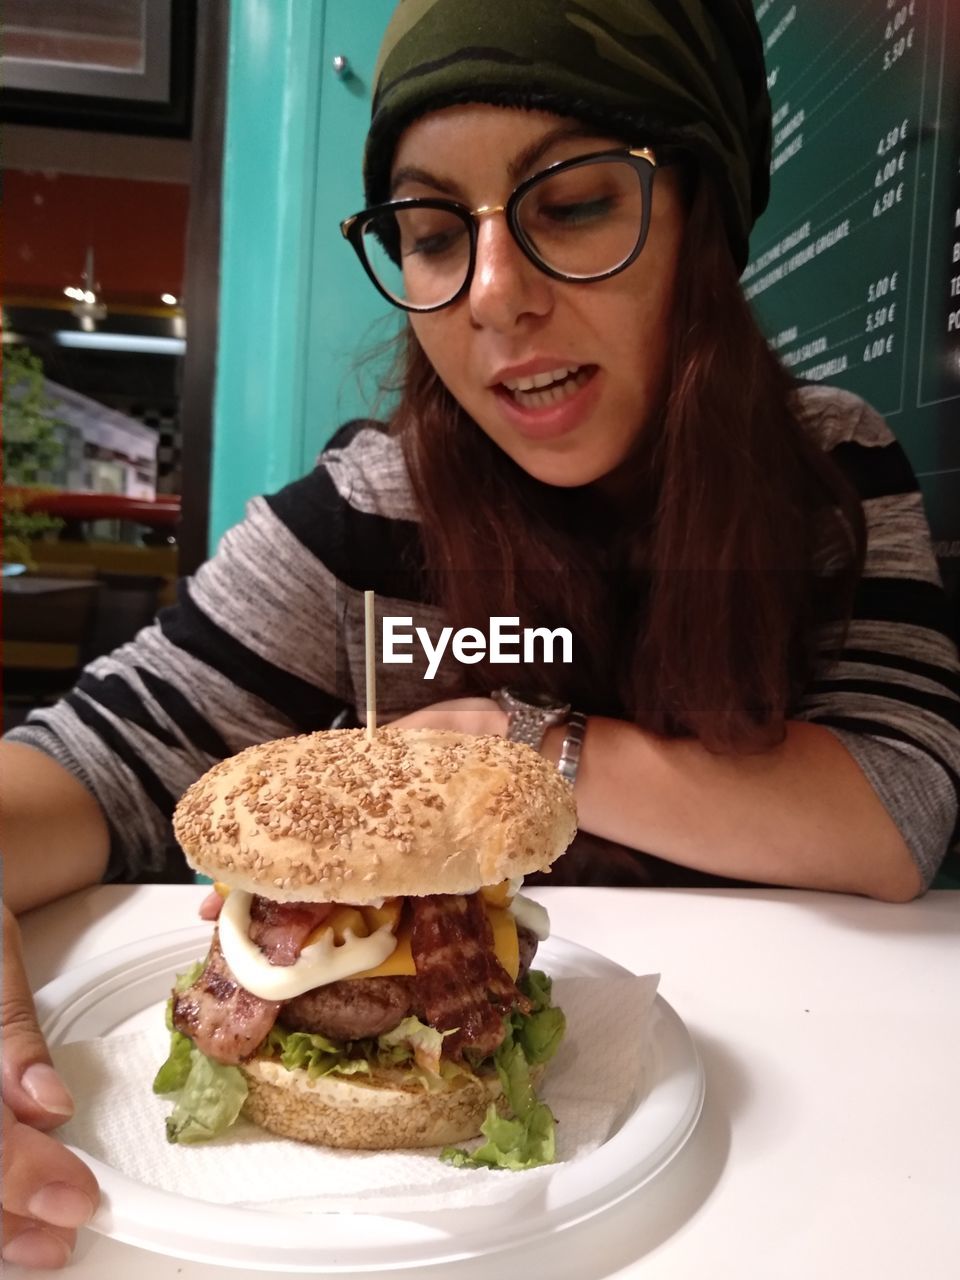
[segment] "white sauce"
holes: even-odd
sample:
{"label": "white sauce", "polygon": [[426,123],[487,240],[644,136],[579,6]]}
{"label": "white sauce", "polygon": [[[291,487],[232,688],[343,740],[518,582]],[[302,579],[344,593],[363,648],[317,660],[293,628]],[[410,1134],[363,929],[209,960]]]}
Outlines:
{"label": "white sauce", "polygon": [[539,941],[545,941],[550,935],[550,922],[548,913],[542,905],[527,897],[517,894],[510,903],[508,908],[516,919],[518,924],[525,927],[535,934]]}
{"label": "white sauce", "polygon": [[273,965],[248,935],[252,895],[234,888],[225,900],[219,916],[219,939],[224,958],[238,983],[253,994],[268,1000],[287,1000],[319,986],[343,979],[378,966],[395,950],[398,941],[387,923],[368,937],[357,938],[349,928],[344,931],[344,942],[335,945],[332,928],[316,942],[304,948],[294,965],[285,966]]}

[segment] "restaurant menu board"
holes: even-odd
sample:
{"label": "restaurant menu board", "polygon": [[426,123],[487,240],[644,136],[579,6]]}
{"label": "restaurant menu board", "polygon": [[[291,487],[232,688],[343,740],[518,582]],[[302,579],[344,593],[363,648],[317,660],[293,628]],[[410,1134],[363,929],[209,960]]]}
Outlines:
{"label": "restaurant menu board", "polygon": [[863,396],[889,420],[919,475],[945,576],[960,580],[960,0],[754,0],[764,42],[774,118],[771,203],[754,232],[743,286],[773,347],[798,377],[848,388]]}

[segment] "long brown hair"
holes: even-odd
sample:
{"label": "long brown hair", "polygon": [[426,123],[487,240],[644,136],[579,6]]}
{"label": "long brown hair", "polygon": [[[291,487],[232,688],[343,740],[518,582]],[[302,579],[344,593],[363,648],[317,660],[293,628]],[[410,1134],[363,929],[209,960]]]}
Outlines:
{"label": "long brown hair", "polygon": [[425,562],[432,598],[441,604],[452,626],[488,628],[491,615],[519,617],[521,627],[568,627],[574,636],[573,664],[464,667],[464,690],[488,692],[502,683],[521,683],[561,695],[586,712],[623,717],[660,736],[695,736],[713,751],[757,750],[781,741],[792,705],[812,672],[818,626],[846,618],[863,559],[864,529],[860,501],[838,469],[808,435],[795,410],[795,384],[771,352],[743,296],[722,228],[719,201],[711,182],[701,178],[691,195],[673,312],[672,359],[663,407],[618,472],[618,503],[589,486],[563,490],[532,479],[489,440],[444,388],[410,329],[403,358],[401,399],[391,425],[402,441],[421,518]]}

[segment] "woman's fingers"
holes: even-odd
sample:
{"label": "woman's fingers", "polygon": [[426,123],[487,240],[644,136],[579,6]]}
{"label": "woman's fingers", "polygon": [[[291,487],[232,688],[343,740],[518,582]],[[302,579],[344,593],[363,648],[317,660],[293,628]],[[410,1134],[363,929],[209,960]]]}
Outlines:
{"label": "woman's fingers", "polygon": [[3,1105],[3,1209],[7,1212],[37,1219],[54,1226],[73,1228],[83,1225],[92,1217],[99,1199],[99,1189],[94,1175],[81,1160],[54,1137],[19,1121],[8,1106]]}
{"label": "woman's fingers", "polygon": [[219,916],[224,900],[220,893],[213,889],[202,901],[199,910],[200,919],[211,921],[216,920]]}
{"label": "woman's fingers", "polygon": [[52,1269],[61,1268],[68,1262],[75,1243],[76,1230],[48,1225],[33,1219],[4,1211],[2,1220],[3,1260],[12,1264],[35,1269]]}
{"label": "woman's fingers", "polygon": [[99,1199],[99,1187],[92,1172],[47,1131],[73,1114],[73,1100],[51,1064],[47,1048],[37,1025],[35,1010],[22,961],[19,931],[15,917],[4,907],[3,950],[3,1140],[2,1181],[3,1203],[3,1259],[34,1268],[63,1266],[73,1246],[75,1229],[91,1219]]}
{"label": "woman's fingers", "polygon": [[76,1228],[88,1222],[94,1213],[99,1197],[99,1188],[92,1172],[54,1137],[19,1121],[10,1108],[3,1105],[3,1257],[7,1261],[35,1267],[63,1265],[72,1250]]}
{"label": "woman's fingers", "polygon": [[33,1001],[22,960],[19,927],[14,916],[4,906],[3,915],[3,991],[2,1008],[3,1030],[3,1097],[18,1119],[41,1129],[53,1128],[74,1113],[73,1099],[51,1065],[47,1047],[39,1030]]}

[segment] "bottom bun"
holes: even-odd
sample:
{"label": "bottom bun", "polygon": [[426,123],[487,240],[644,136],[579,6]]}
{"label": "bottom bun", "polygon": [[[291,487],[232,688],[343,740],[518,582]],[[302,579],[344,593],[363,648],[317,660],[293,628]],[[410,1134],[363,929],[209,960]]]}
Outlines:
{"label": "bottom bun", "polygon": [[[491,1100],[503,1115],[508,1109],[496,1071],[454,1079],[434,1093],[403,1082],[403,1071],[383,1071],[371,1079],[326,1075],[311,1080],[305,1069],[289,1070],[276,1061],[257,1059],[241,1065],[249,1088],[242,1113],[263,1128],[277,1135],[330,1147],[373,1150],[420,1148],[462,1142],[478,1136]],[[543,1068],[534,1068],[531,1073],[536,1083]]]}

